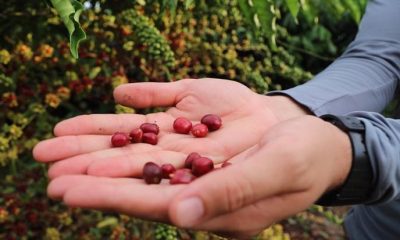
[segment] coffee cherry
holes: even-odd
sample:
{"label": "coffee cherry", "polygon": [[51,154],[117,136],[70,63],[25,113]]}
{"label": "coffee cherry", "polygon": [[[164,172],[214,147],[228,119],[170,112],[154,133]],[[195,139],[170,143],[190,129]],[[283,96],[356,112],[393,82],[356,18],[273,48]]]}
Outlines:
{"label": "coffee cherry", "polygon": [[164,164],[161,166],[163,178],[170,178],[171,174],[172,174],[176,171],[175,167],[171,164]]}
{"label": "coffee cherry", "polygon": [[224,161],[222,165],[220,166],[223,168],[231,165],[233,164],[227,161]]}
{"label": "coffee cherry", "polygon": [[189,154],[186,159],[184,165],[184,167],[190,169],[192,168],[192,164],[193,160],[201,157],[201,155],[196,152],[193,152]]}
{"label": "coffee cherry", "polygon": [[193,126],[191,131],[192,135],[199,138],[204,137],[208,134],[208,127],[204,124],[198,123],[200,124],[197,124]]}
{"label": "coffee cherry", "polygon": [[158,184],[161,182],[162,176],[162,169],[156,164],[152,162],[148,162],[144,165],[142,175],[144,179],[147,184]]}
{"label": "coffee cherry", "polygon": [[213,161],[210,159],[205,157],[201,157],[193,160],[192,165],[192,173],[196,176],[198,177],[203,175],[213,170],[214,166]]}
{"label": "coffee cherry", "polygon": [[113,147],[122,147],[128,144],[129,142],[129,138],[127,134],[119,132],[117,132],[113,134],[111,139],[111,143]]}
{"label": "coffee cherry", "polygon": [[191,173],[192,172],[188,169],[178,169],[172,175],[170,179],[170,184],[187,184],[191,182],[197,178]]}
{"label": "coffee cherry", "polygon": [[139,127],[142,129],[143,133],[153,133],[157,135],[158,135],[159,131],[159,126],[157,124],[151,123],[144,123]]}
{"label": "coffee cherry", "polygon": [[131,139],[131,142],[134,143],[140,143],[142,141],[143,133],[142,129],[138,128],[136,128],[132,130],[129,135]]}
{"label": "coffee cherry", "polygon": [[222,121],[220,117],[216,115],[212,114],[207,114],[201,119],[201,123],[206,125],[207,126],[209,131],[214,131],[218,129],[222,126]]}
{"label": "coffee cherry", "polygon": [[174,121],[173,126],[174,130],[178,133],[184,134],[188,134],[190,131],[192,127],[192,123],[186,118],[183,117],[179,117]]}
{"label": "coffee cherry", "polygon": [[156,134],[151,132],[146,132],[148,133],[143,133],[142,140],[143,143],[147,143],[149,144],[156,145],[158,142],[158,138]]}

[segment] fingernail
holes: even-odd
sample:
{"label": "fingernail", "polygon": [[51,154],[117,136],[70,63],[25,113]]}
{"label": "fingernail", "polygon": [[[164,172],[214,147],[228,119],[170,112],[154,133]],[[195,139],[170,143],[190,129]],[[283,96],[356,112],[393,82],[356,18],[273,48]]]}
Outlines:
{"label": "fingernail", "polygon": [[177,207],[177,219],[180,226],[190,227],[194,225],[202,216],[204,213],[204,207],[202,201],[197,197],[191,197],[180,202]]}

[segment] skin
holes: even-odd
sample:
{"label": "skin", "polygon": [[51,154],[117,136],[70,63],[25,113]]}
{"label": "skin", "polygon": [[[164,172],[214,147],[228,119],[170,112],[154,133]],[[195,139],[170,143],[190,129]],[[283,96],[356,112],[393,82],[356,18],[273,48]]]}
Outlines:
{"label": "skin", "polygon": [[[147,219],[169,223],[185,228],[207,230],[226,236],[246,239],[258,233],[275,222],[304,210],[314,203],[323,193],[340,185],[347,177],[351,164],[351,146],[347,135],[334,126],[313,116],[290,99],[283,96],[271,97],[254,93],[244,86],[233,81],[212,79],[189,80],[167,83],[139,83],[122,85],[114,91],[115,102],[137,108],[156,106],[169,106],[168,111],[146,115],[85,115],[63,121],[55,127],[55,138],[41,142],[33,149],[34,156],[39,162],[53,163],[49,170],[49,176],[52,180],[48,187],[48,194],[51,198],[63,200],[68,206],[111,210]],[[169,185],[167,181],[157,185],[146,185],[140,177],[143,165],[150,160],[160,164],[169,163],[182,168],[186,157],[189,152],[197,152],[212,159],[217,165],[228,159],[233,165],[205,175],[188,185]],[[127,132],[144,122],[157,122],[160,127],[159,143],[155,146],[144,144],[135,144],[122,148],[110,148],[110,135],[116,131]],[[185,117],[196,123],[207,113],[218,114],[222,119],[223,127],[201,139],[174,133],[172,123],[179,116]],[[48,149],[59,149],[53,152]]]}

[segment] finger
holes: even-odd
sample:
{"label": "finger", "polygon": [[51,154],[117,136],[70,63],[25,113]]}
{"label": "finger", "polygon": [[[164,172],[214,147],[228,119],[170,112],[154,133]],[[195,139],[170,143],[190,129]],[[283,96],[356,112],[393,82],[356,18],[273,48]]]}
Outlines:
{"label": "finger", "polygon": [[111,146],[111,136],[81,135],[79,136],[64,136],[42,141],[35,146],[33,150],[33,155],[36,160],[42,162],[46,162],[55,161],[77,155],[100,150],[110,148]]}
{"label": "finger", "polygon": [[[290,175],[293,171],[290,169],[292,160],[288,154],[281,154],[286,152],[281,150],[283,145],[272,145],[261,148],[253,153],[249,152],[240,155],[241,158],[247,158],[246,161],[239,162],[221,170],[212,172],[201,178],[195,181],[173,201],[170,211],[171,218],[176,225],[183,227],[191,227],[206,220],[219,215],[233,211],[264,198],[283,193],[292,189]],[[192,214],[185,214],[190,211]]]}
{"label": "finger", "polygon": [[177,152],[167,151],[159,150],[161,151],[154,151],[141,153],[131,154],[127,154],[124,156],[119,156],[109,159],[105,159],[93,161],[89,164],[87,171],[89,175],[97,176],[112,177],[127,177],[131,176],[136,177],[142,175],[143,167],[147,162],[153,162],[161,166],[166,163],[169,163],[175,166],[175,168],[179,168],[183,167],[186,156],[185,154]]}
{"label": "finger", "polygon": [[88,176],[64,176],[51,181],[49,188],[49,193],[60,191],[64,202],[69,206],[74,207],[101,209],[107,209],[151,220],[164,221],[168,221],[168,205],[173,196],[186,187],[182,185],[169,185],[165,184],[157,185],[147,185],[140,179],[117,179],[103,178]]}
{"label": "finger", "polygon": [[[48,172],[49,178],[52,179],[62,175],[75,174],[87,174],[89,165],[93,162],[97,160],[110,159],[114,159],[120,157],[137,154],[144,152],[161,150],[159,148],[153,145],[145,144],[131,144],[127,146],[122,148],[113,148],[96,151],[78,155],[55,162],[49,169]],[[114,168],[112,162],[110,162],[110,168]]]}
{"label": "finger", "polygon": [[149,82],[126,84],[121,85],[117,87],[114,91],[114,97],[115,101],[123,105],[139,108],[169,106],[173,106],[179,101],[186,89],[186,85],[192,80],[187,79],[174,82],[166,83],[159,83]]}
{"label": "finger", "polygon": [[172,129],[173,118],[165,113],[161,112],[159,113],[154,113],[146,115],[132,114],[102,114],[82,115],[65,120],[57,124],[54,129],[54,133],[56,136],[73,135],[93,134],[104,135],[110,135],[116,132],[129,132],[135,128],[139,127],[141,124],[146,122],[151,123],[157,123],[159,126],[161,131],[171,131]]}
{"label": "finger", "polygon": [[[68,176],[63,176],[55,179],[50,182],[47,188],[47,194],[50,198],[55,199],[62,199],[62,198],[68,189],[72,188],[73,186],[77,186],[83,184],[93,184],[97,182],[98,183],[106,183],[110,182],[109,179],[105,178],[88,177],[84,175],[66,175]],[[138,183],[144,181],[140,179],[126,178],[124,179],[120,179],[119,182],[130,182],[128,183],[136,182]]]}

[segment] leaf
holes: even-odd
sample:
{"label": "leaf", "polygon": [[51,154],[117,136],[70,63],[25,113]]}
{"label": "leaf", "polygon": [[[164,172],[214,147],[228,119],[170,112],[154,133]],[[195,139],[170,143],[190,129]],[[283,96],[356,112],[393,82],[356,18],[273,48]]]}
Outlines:
{"label": "leaf", "polygon": [[86,39],[86,35],[81,26],[79,22],[79,17],[83,10],[83,5],[79,1],[75,0],[51,0],[52,5],[60,16],[69,33],[70,41],[70,50],[73,57],[78,58],[78,50],[79,44],[82,40]]}
{"label": "leaf", "polygon": [[274,12],[274,6],[271,0],[238,0],[238,4],[245,19],[248,23],[254,26],[260,30],[270,41],[272,49],[276,47],[275,38],[275,33],[276,29],[275,24],[276,17]]}
{"label": "leaf", "polygon": [[300,6],[299,0],[286,0],[286,4],[292,16],[295,20],[297,23],[297,16],[299,12]]}
{"label": "leaf", "polygon": [[260,23],[260,26],[264,32],[267,36],[271,36],[273,31],[272,27],[274,18],[272,11],[272,6],[273,8],[272,2],[269,0],[253,0],[254,8],[256,14]]}
{"label": "leaf", "polygon": [[238,0],[238,4],[242,14],[243,14],[244,17],[246,21],[250,21],[248,20],[253,18],[253,16],[252,9],[250,5],[249,5],[247,0]]}
{"label": "leaf", "polygon": [[195,0],[185,0],[184,3],[186,11],[187,10],[193,5],[194,1]]}

